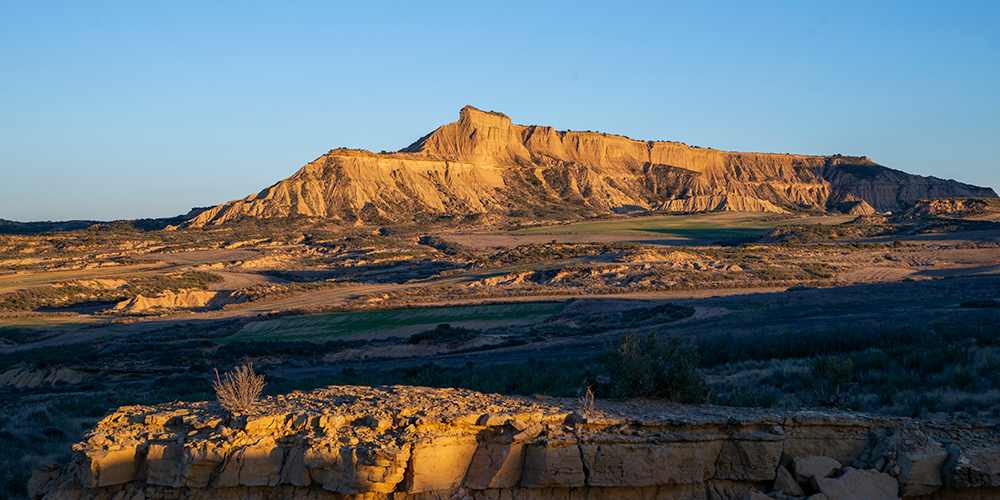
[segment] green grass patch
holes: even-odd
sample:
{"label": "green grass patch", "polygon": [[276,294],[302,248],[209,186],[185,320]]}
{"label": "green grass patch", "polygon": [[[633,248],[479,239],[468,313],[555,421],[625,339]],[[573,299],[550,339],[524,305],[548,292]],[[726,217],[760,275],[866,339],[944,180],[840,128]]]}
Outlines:
{"label": "green grass patch", "polygon": [[382,332],[410,326],[447,324],[465,322],[518,322],[539,320],[563,310],[563,303],[513,303],[507,304],[371,311],[314,315],[283,318],[261,322],[250,323],[234,335],[218,341],[223,342],[253,340],[306,340],[318,342],[347,335]]}
{"label": "green grass patch", "polygon": [[741,238],[762,236],[775,227],[787,224],[836,224],[852,220],[854,216],[828,217],[811,217],[790,219],[773,214],[733,212],[646,217],[617,220],[575,223],[561,226],[548,226],[515,231],[508,234],[587,234],[602,233],[627,234],[655,236],[674,236],[684,238]]}
{"label": "green grass patch", "polygon": [[7,328],[18,329],[62,330],[66,330],[73,331],[86,328],[95,321],[85,316],[36,316],[34,317],[6,317],[2,319],[2,327],[0,327],[0,332]]}

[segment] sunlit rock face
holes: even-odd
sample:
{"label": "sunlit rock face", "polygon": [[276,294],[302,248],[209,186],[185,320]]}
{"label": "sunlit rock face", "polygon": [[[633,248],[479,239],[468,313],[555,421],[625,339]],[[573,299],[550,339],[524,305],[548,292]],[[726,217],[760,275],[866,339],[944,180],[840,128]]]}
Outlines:
{"label": "sunlit rock face", "polygon": [[864,157],[820,156],[728,152],[663,141],[636,141],[626,137],[595,132],[557,131],[551,127],[514,125],[506,115],[466,107],[461,110],[459,120],[441,127],[397,153],[376,154],[361,150],[335,149],[307,165],[292,176],[251,196],[209,209],[187,223],[193,226],[223,223],[243,216],[276,217],[299,215],[362,223],[406,220],[426,215],[491,213],[504,216],[523,212],[526,208],[549,213],[587,215],[655,210],[671,212],[717,211],[783,212],[804,209],[859,214],[905,210],[922,198],[997,197],[993,190],[953,181],[907,174],[881,166]]}
{"label": "sunlit rock face", "polygon": [[406,499],[411,498],[530,499],[537,498],[734,499],[823,494],[828,498],[907,498],[933,494],[933,498],[996,498],[1000,488],[1000,439],[993,425],[942,426],[906,419],[837,412],[756,410],[646,402],[597,402],[593,407],[574,400],[505,397],[462,390],[398,387],[333,387],[264,400],[253,414],[232,416],[213,403],[176,403],[154,407],[124,407],[102,420],[74,449],[74,461],[63,467],[44,465],[35,472],[29,485],[31,497],[51,500],[259,499]]}

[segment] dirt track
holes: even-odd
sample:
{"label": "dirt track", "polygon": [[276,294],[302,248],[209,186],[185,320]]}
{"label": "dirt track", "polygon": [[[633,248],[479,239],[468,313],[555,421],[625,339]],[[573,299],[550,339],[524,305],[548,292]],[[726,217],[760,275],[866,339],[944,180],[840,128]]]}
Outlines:
{"label": "dirt track", "polygon": [[272,283],[285,283],[288,281],[266,275],[251,273],[242,273],[211,270],[210,272],[223,278],[223,281],[209,285],[209,290],[234,290],[259,284]]}

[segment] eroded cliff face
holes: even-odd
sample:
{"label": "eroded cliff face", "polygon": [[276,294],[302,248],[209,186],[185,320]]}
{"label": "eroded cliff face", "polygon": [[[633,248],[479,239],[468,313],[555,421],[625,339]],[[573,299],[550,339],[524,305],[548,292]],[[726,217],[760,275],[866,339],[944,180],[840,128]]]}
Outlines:
{"label": "eroded cliff face", "polygon": [[255,195],[216,207],[191,220],[193,226],[224,222],[245,215],[265,217],[297,214],[351,221],[400,220],[423,214],[513,213],[528,208],[583,215],[640,210],[689,211],[721,210],[779,212],[800,209],[827,210],[848,213],[896,212],[909,207],[920,198],[995,197],[993,190],[942,179],[912,175],[880,166],[867,158],[726,152],[669,142],[631,140],[625,137],[593,132],[557,131],[550,127],[513,125],[508,116],[467,106],[461,110],[459,121],[441,127],[398,153],[376,155],[367,151],[336,149],[302,168],[298,173]]}
{"label": "eroded cliff face", "polygon": [[407,155],[380,155],[360,150],[336,149],[307,165],[292,176],[254,195],[209,209],[188,222],[196,227],[208,223],[221,223],[246,215],[258,217],[279,217],[299,215],[347,220],[372,220],[380,217],[397,218],[425,212],[438,213],[481,213],[501,209],[498,191],[505,186],[501,172],[495,167],[464,162],[414,157]]}
{"label": "eroded cliff face", "polygon": [[641,402],[586,405],[578,401],[505,397],[462,390],[394,386],[381,388],[331,387],[267,400],[254,415],[232,417],[222,412],[216,403],[174,404],[151,407],[124,407],[102,420],[75,449],[74,461],[64,468],[44,464],[33,476],[28,488],[34,498],[69,500],[239,499],[382,499],[433,498],[506,499],[562,498],[709,499],[804,498],[820,492],[829,500],[865,498],[996,498],[1000,493],[1000,438],[994,425],[934,425],[920,421],[837,412],[771,411]]}

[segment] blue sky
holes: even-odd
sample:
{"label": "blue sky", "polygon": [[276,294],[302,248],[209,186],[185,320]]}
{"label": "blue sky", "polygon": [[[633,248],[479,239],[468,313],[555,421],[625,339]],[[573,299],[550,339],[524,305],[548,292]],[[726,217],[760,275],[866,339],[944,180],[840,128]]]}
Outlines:
{"label": "blue sky", "polygon": [[673,140],[704,147],[741,151],[864,155],[893,168],[1000,189],[1000,2],[747,1],[663,2],[263,2],[65,2],[0,0],[0,218],[15,220],[121,219],[168,216],[246,196],[286,177],[335,146],[394,151],[456,118],[463,105],[505,112],[516,123],[615,133],[643,140]]}

